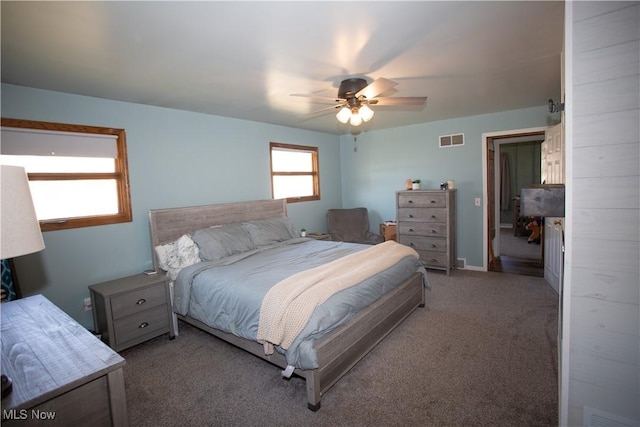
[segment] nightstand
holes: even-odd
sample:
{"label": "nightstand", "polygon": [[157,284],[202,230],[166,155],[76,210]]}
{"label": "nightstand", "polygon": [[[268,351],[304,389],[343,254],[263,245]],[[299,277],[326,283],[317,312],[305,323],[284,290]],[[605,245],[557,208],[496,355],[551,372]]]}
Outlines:
{"label": "nightstand", "polygon": [[144,274],[139,274],[89,286],[93,309],[94,324],[97,332],[102,335],[102,340],[117,352],[168,332],[170,339],[176,338],[172,319],[173,315],[172,310],[169,286],[169,278],[161,274],[148,275]]}
{"label": "nightstand", "polygon": [[392,223],[386,222],[387,223],[382,223],[379,225],[380,233],[383,237],[385,242],[386,241],[391,240],[397,241],[397,225],[396,223]]}

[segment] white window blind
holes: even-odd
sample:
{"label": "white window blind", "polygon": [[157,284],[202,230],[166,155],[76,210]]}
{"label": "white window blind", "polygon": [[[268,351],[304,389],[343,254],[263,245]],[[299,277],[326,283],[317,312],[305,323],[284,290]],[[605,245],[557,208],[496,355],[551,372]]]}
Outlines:
{"label": "white window blind", "polygon": [[0,153],[6,155],[58,156],[65,157],[84,157],[117,158],[116,135],[88,134],[82,133],[32,129],[1,127],[1,144]]}

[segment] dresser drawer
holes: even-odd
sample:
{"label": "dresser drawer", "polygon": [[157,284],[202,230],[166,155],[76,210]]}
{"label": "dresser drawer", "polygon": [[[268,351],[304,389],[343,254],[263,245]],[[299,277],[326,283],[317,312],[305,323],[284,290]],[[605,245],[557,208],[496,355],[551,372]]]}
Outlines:
{"label": "dresser drawer", "polygon": [[448,218],[446,209],[435,208],[433,209],[405,208],[399,208],[397,212],[398,218],[397,217],[398,222],[402,221],[423,222],[438,222],[443,223],[447,222],[447,218]]}
{"label": "dresser drawer", "polygon": [[446,237],[447,233],[447,225],[443,223],[410,222],[401,222],[398,227],[398,234],[409,236],[418,236],[441,237]]}
{"label": "dresser drawer", "polygon": [[412,236],[402,235],[402,233],[399,237],[399,243],[406,245],[420,251],[447,252],[447,242],[445,238],[432,237]]}
{"label": "dresser drawer", "polygon": [[115,296],[111,297],[111,303],[112,317],[115,320],[137,313],[144,311],[159,305],[164,305],[167,303],[166,298],[166,292],[164,282],[156,285],[143,288]]}
{"label": "dresser drawer", "polygon": [[447,270],[452,267],[448,263],[448,254],[446,253],[425,251],[417,251],[421,260],[427,268],[432,268],[443,269]]}
{"label": "dresser drawer", "polygon": [[423,193],[417,192],[413,193],[407,192],[399,194],[398,199],[398,208],[405,208],[413,207],[420,208],[446,208],[446,193],[427,192]]}
{"label": "dresser drawer", "polygon": [[167,314],[167,306],[164,304],[153,308],[119,320],[114,321],[114,331],[116,346],[119,347],[128,341],[149,335],[157,335],[169,331],[169,318]]}

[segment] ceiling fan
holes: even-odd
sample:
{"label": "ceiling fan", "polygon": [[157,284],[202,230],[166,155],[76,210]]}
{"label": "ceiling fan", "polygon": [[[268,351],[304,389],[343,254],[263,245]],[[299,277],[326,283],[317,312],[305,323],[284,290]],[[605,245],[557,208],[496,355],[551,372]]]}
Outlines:
{"label": "ceiling fan", "polygon": [[342,81],[339,87],[338,96],[334,98],[303,94],[291,94],[291,96],[308,97],[314,102],[334,104],[309,114],[313,116],[324,113],[328,113],[333,110],[339,110],[336,116],[339,121],[344,124],[348,122],[353,126],[358,126],[363,122],[367,122],[373,117],[374,111],[368,106],[372,105],[385,106],[424,106],[428,97],[377,97],[399,84],[386,78],[379,78],[368,84],[364,78],[350,78]]}

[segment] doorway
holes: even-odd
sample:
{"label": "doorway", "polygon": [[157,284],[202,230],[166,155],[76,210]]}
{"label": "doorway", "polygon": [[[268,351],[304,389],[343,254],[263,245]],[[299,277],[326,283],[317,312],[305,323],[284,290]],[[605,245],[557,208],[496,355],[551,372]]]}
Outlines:
{"label": "doorway", "polygon": [[542,165],[541,160],[541,145],[545,138],[545,129],[529,129],[486,136],[487,170],[486,180],[487,184],[488,252],[488,271],[500,272],[540,277],[544,277],[544,243],[541,237],[537,237],[543,226],[541,218],[525,218],[519,214],[519,194],[522,187],[531,184],[539,184],[541,180]]}

